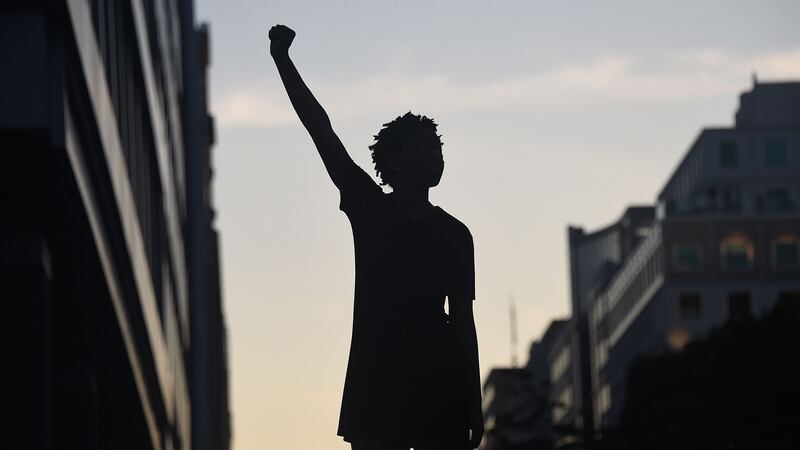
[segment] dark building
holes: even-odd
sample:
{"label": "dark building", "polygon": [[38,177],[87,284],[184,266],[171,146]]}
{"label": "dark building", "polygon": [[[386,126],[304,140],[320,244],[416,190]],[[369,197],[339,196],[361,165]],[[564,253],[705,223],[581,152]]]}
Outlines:
{"label": "dark building", "polygon": [[[681,350],[691,340],[707,337],[710,331],[726,323],[776,314],[800,316],[800,82],[755,83],[751,91],[742,93],[734,127],[702,130],[659,194],[655,206],[629,207],[617,222],[589,234],[579,227],[568,227],[572,317],[554,322],[540,341],[533,342],[530,360],[525,369],[499,368],[492,371],[484,386],[487,437],[483,449],[519,448],[530,444],[535,426],[529,419],[542,403],[529,386],[543,387],[549,398],[554,436],[551,443],[556,448],[591,448],[599,436],[618,425],[625,400],[628,371],[637,357]],[[549,370],[547,383],[542,382],[542,364]]]}
{"label": "dark building", "polygon": [[554,402],[559,405],[553,414],[556,424],[574,431],[589,446],[594,436],[591,373],[591,355],[589,306],[595,295],[603,289],[629,254],[647,234],[654,217],[655,209],[649,206],[628,207],[619,220],[606,227],[588,234],[580,227],[569,227],[568,232],[572,315],[566,337],[562,336],[558,344],[560,351],[554,354],[552,370],[553,377],[552,381],[557,388],[552,394]]}
{"label": "dark building", "polygon": [[222,310],[217,234],[213,226],[210,153],[214,133],[206,102],[207,31],[195,27],[192,1],[112,0],[6,1],[0,10],[0,190],[3,199],[0,226],[0,295],[10,307],[4,317],[10,381],[3,384],[7,430],[3,445],[13,448],[229,449],[230,433],[228,413],[225,332]]}
{"label": "dark building", "polygon": [[530,372],[534,385],[544,393],[549,393],[551,388],[550,371],[550,365],[549,360],[553,355],[563,335],[569,328],[569,319],[558,319],[551,322],[540,339],[533,342],[530,347],[529,356],[526,368]]}
{"label": "dark building", "polygon": [[590,329],[593,360],[592,374],[595,424],[598,429],[612,427],[618,423],[624,400],[628,369],[637,356],[681,349],[690,340],[703,337],[727,321],[764,316],[777,307],[785,314],[800,310],[800,108],[800,83],[756,83],[751,91],[743,94],[734,127],[702,130],[672,174],[657,199],[656,219],[639,245],[626,257],[605,287],[597,291],[590,301]]}
{"label": "dark building", "polygon": [[548,449],[552,447],[557,437],[553,426],[551,402],[550,359],[569,322],[565,320],[554,320],[549,326],[541,338],[531,344],[528,361],[524,368],[494,368],[484,384],[484,398],[485,438],[481,445],[481,450]]}
{"label": "dark building", "polygon": [[483,386],[484,396],[484,408],[485,434],[480,450],[505,450],[521,448],[529,439],[534,426],[526,421],[528,413],[534,405],[531,388],[531,375],[525,368],[493,368]]}
{"label": "dark building", "polygon": [[189,201],[190,221],[189,242],[196,243],[188,252],[190,260],[190,275],[196,272],[200,276],[190,276],[190,308],[192,343],[192,424],[194,448],[214,450],[230,448],[231,434],[231,424],[228,395],[227,338],[221,293],[221,271],[219,253],[219,235],[214,226],[213,173],[211,150],[214,140],[213,117],[208,114],[207,71],[210,61],[210,38],[208,26],[203,24],[198,30],[187,30],[191,35],[185,40],[196,43],[198,61],[191,62],[199,69],[199,76],[187,81],[186,86],[199,81],[197,87],[199,105],[187,103],[183,107],[189,109],[185,114],[197,114],[191,120],[199,121],[192,128],[200,131],[186,138],[187,144],[196,145],[200,151],[187,158],[187,179],[190,184],[203,188],[190,192]]}

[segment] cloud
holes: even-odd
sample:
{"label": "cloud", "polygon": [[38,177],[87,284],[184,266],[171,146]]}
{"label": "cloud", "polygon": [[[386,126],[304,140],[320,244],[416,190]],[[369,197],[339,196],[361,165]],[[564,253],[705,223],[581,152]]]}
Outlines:
{"label": "cloud", "polygon": [[[481,83],[456,82],[444,73],[415,78],[401,73],[386,73],[343,84],[330,84],[313,80],[309,82],[324,105],[340,120],[378,114],[383,116],[410,109],[441,112],[463,111],[521,106],[544,107],[574,107],[594,103],[630,101],[664,102],[683,99],[716,96],[729,96],[746,88],[751,73],[757,71],[760,79],[779,79],[800,78],[800,49],[746,57],[728,54],[714,49],[675,53],[638,60],[624,56],[610,56],[553,68],[549,70]],[[243,126],[274,127],[298,123],[297,119],[279,82],[273,80],[233,88],[222,92],[214,106],[214,111],[222,127]]]}

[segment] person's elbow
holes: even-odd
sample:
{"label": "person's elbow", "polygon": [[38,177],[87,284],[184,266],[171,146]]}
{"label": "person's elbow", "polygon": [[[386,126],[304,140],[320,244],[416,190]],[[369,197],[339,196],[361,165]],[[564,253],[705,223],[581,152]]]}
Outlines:
{"label": "person's elbow", "polygon": [[448,298],[448,306],[451,324],[457,329],[474,327],[474,318],[471,299],[461,298]]}

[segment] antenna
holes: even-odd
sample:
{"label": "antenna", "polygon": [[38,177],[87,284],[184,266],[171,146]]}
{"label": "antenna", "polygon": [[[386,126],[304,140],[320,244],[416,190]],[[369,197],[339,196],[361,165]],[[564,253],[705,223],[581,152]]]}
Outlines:
{"label": "antenna", "polygon": [[517,319],[515,301],[513,294],[509,294],[509,305],[510,327],[511,362],[511,366],[515,369],[518,365],[517,344],[518,340],[517,329]]}

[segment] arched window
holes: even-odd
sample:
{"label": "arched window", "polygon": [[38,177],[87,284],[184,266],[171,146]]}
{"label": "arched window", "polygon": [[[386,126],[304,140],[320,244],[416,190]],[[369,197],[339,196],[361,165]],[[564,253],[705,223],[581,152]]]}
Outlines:
{"label": "arched window", "polygon": [[773,239],[770,246],[772,267],[777,270],[791,270],[800,268],[800,240],[797,236],[791,235],[782,235]]}
{"label": "arched window", "polygon": [[724,238],[720,244],[721,263],[723,269],[734,271],[748,270],[753,267],[754,251],[753,243],[746,235],[739,233],[733,233]]}

